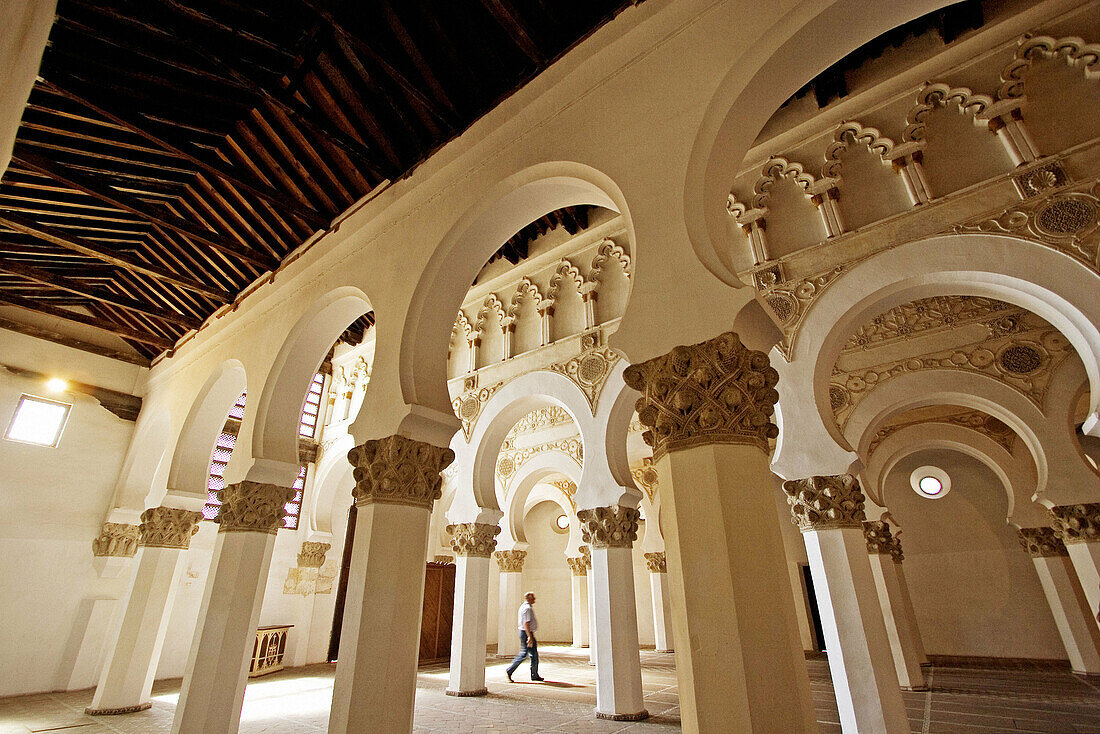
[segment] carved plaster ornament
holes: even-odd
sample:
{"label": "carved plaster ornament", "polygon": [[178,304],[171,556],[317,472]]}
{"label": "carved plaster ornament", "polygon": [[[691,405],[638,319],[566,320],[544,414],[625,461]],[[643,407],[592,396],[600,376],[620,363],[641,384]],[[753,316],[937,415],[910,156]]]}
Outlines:
{"label": "carved plaster ornament", "polygon": [[997,418],[977,410],[964,409],[954,413],[906,420],[903,417],[888,424],[879,429],[868,445],[867,456],[871,455],[885,439],[902,428],[929,423],[940,424],[958,425],[985,435],[1011,454],[1017,434],[1012,428]]}
{"label": "carved plaster ornament", "polygon": [[619,354],[610,348],[591,348],[563,363],[551,364],[548,369],[564,375],[578,385],[587,398],[592,414],[596,415],[599,399],[605,382],[613,367],[621,358]]}
{"label": "carved plaster ornament", "polygon": [[496,536],[501,532],[501,528],[496,524],[472,523],[462,523],[447,526],[446,530],[450,535],[450,545],[456,556],[491,558],[496,546]]}
{"label": "carved plaster ornament", "polygon": [[631,260],[623,248],[608,237],[598,246],[596,254],[592,261],[589,275],[590,281],[600,281],[605,265],[612,260],[618,261],[626,278],[631,278],[630,268]]}
{"label": "carved plaster ornament", "polygon": [[1051,557],[1068,556],[1068,551],[1063,541],[1056,530],[1051,527],[1036,527],[1018,529],[1018,537],[1020,544],[1033,558],[1042,557]]}
{"label": "carved plaster ornament", "polygon": [[518,573],[522,572],[524,562],[527,552],[523,550],[498,550],[493,553],[493,556],[496,560],[501,573]]}
{"label": "carved plaster ornament", "polygon": [[139,528],[135,525],[116,523],[104,523],[99,536],[92,541],[93,556],[98,557],[133,557],[138,549],[139,539]]}
{"label": "carved plaster ornament", "polygon": [[577,514],[580,522],[583,541],[591,547],[600,548],[630,548],[636,539],[640,513],[637,508],[618,506],[611,506],[580,510]]}
{"label": "carved plaster ornament", "polygon": [[994,103],[993,99],[985,95],[977,94],[967,87],[953,87],[942,83],[927,83],[918,91],[915,104],[908,113],[906,119],[907,125],[902,136],[902,142],[925,141],[926,123],[929,116],[935,109],[951,103],[957,104],[962,111],[971,115],[978,115]]}
{"label": "carved plaster ornament", "polygon": [[1050,509],[1054,519],[1054,527],[1065,544],[1100,542],[1100,503],[1080,504],[1056,506]]}
{"label": "carved plaster ornament", "polygon": [[319,542],[306,541],[302,543],[301,550],[297,556],[297,563],[299,568],[319,568],[324,564],[327,551],[331,548],[331,544]]}
{"label": "carved plaster ornament", "polygon": [[780,280],[769,287],[760,287],[763,283],[757,284],[761,299],[772,311],[779,323],[784,336],[776,348],[788,361],[791,356],[800,326],[813,304],[830,285],[857,261],[853,260],[828,270],[797,281]]}
{"label": "carved plaster ornament", "polygon": [[566,410],[558,406],[549,406],[533,410],[525,415],[511,428],[507,436],[512,437],[527,433],[531,433],[548,428],[573,422],[572,418]]}
{"label": "carved plaster ornament", "polygon": [[566,559],[573,576],[586,576],[588,567],[586,560],[582,555],[577,557],[567,557]]}
{"label": "carved plaster ornament", "polygon": [[863,494],[858,481],[852,474],[817,476],[784,482],[783,488],[795,522],[802,532],[847,528],[861,528],[865,519]]}
{"label": "carved plaster ornament", "polygon": [[1036,59],[1063,55],[1069,64],[1081,69],[1087,77],[1095,77],[1100,71],[1100,44],[1086,44],[1080,37],[1066,37],[1056,39],[1050,36],[1025,34],[1020,39],[1012,61],[1001,72],[1002,85],[998,92],[999,99],[1009,99],[1022,97],[1024,93],[1024,76],[1033,65]]}
{"label": "carved plaster ornament", "polygon": [[881,521],[863,521],[862,526],[869,554],[892,555],[894,562],[902,562],[904,558],[899,538],[895,537],[892,533],[888,522]]}
{"label": "carved plaster ornament", "polygon": [[218,497],[222,504],[216,522],[220,525],[219,532],[263,532],[274,535],[282,524],[286,512],[285,505],[295,497],[296,490],[291,487],[284,487],[274,484],[244,481],[232,484],[218,491]]}
{"label": "carved plaster ornament", "polygon": [[657,492],[658,486],[658,478],[656,470],[653,466],[653,459],[649,457],[644,457],[642,466],[631,471],[632,476],[638,486],[642,488],[650,502],[653,502]]}
{"label": "carved plaster ornament", "polygon": [[570,479],[558,479],[548,482],[553,486],[559,489],[566,497],[569,501],[573,511],[575,513],[577,508],[575,498],[577,487]]}
{"label": "carved plaster ornament", "polygon": [[580,550],[581,556],[584,560],[586,570],[587,569],[591,569],[592,565],[591,558],[591,548],[587,545],[582,545],[579,550]]}
{"label": "carved plaster ornament", "polygon": [[173,548],[186,550],[189,546],[190,539],[198,530],[198,523],[202,518],[202,513],[169,507],[156,507],[145,510],[141,515],[139,547]]}
{"label": "carved plaster ornament", "polygon": [[454,556],[443,554],[433,556],[432,564],[433,563],[445,565],[454,563]]}
{"label": "carved plaster ornament", "polygon": [[572,438],[562,439],[518,450],[506,448],[507,444],[503,447],[496,466],[496,472],[504,484],[518,471],[520,467],[530,459],[542,453],[557,451],[567,455],[579,466],[583,466],[583,444],[579,436]]}
{"label": "carved plaster ornament", "polygon": [[778,436],[778,428],[770,421],[779,393],[774,389],[779,377],[765,353],[745,347],[735,332],[728,332],[697,345],[676,347],[670,353],[627,368],[623,376],[628,386],[643,393],[636,404],[639,420],[650,429],[643,433],[643,440],[653,448],[653,458],[656,462],[669,451],[716,443],[752,445],[768,452],[768,440]]}
{"label": "carved plaster ornament", "polygon": [[499,382],[494,385],[477,390],[475,381],[474,388],[454,399],[452,405],[455,415],[460,419],[464,436],[468,444],[478,419],[490,397],[494,394],[503,386],[505,382]]}
{"label": "carved plaster ornament", "polygon": [[455,455],[452,450],[401,436],[395,435],[386,438],[371,440],[349,451],[348,458],[354,468],[353,474],[356,484],[351,493],[359,506],[374,503],[399,504],[431,510],[434,501],[441,497],[442,471],[454,461]]}
{"label": "carved plaster ornament", "polygon": [[667,564],[665,552],[652,552],[643,554],[646,560],[647,568],[651,573],[667,573]]}
{"label": "carved plaster ornament", "polygon": [[934,296],[902,304],[878,315],[861,325],[842,347],[842,353],[856,352],[955,329],[962,325],[985,322],[989,324],[990,336],[1019,331],[1018,319],[1024,311],[1018,307],[992,298],[969,296]]}

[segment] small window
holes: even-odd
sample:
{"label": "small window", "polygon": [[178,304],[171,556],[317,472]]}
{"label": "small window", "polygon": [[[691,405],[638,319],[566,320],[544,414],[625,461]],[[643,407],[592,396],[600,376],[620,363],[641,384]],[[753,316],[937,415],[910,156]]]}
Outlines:
{"label": "small window", "polygon": [[569,518],[564,514],[560,514],[555,521],[557,529],[562,530],[560,531],[568,530],[570,523]]}
{"label": "small window", "polygon": [[23,393],[5,435],[6,439],[19,442],[48,447],[57,447],[71,408],[71,404],[24,394]]}
{"label": "small window", "polygon": [[305,399],[301,416],[299,432],[300,437],[311,439],[316,439],[318,417],[320,412],[324,382],[324,374],[316,373],[312,380]]}

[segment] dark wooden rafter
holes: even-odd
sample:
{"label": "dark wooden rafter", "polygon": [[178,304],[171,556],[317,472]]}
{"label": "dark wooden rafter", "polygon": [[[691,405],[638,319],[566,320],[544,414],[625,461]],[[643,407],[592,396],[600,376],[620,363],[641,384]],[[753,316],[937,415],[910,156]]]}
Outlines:
{"label": "dark wooden rafter", "polygon": [[536,65],[543,65],[546,60],[545,54],[533,38],[533,34],[524,21],[522,15],[509,0],[482,0],[482,3],[496,21],[509,35],[522,52]]}
{"label": "dark wooden rafter", "polygon": [[30,299],[15,295],[5,290],[0,290],[0,303],[4,303],[31,311],[92,327],[134,341],[149,345],[161,350],[172,349],[175,340],[147,333],[100,318],[49,305],[38,299]]}

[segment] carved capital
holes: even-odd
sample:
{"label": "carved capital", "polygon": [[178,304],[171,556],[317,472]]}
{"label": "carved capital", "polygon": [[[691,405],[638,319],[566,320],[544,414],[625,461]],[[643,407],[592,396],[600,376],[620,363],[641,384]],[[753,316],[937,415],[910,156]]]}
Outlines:
{"label": "carved capital", "polygon": [[580,548],[581,557],[583,558],[585,567],[586,570],[592,568],[591,553],[591,548],[587,545],[582,545]]}
{"label": "carved capital", "polygon": [[783,486],[794,521],[803,532],[839,528],[861,528],[865,518],[864,499],[858,480],[850,474],[816,476],[784,482]]}
{"label": "carved capital", "polygon": [[356,483],[352,493],[357,504],[383,503],[400,504],[431,510],[434,501],[441,496],[441,473],[455,458],[454,451],[396,435],[381,439],[371,440],[349,451],[348,458],[354,468],[353,475]]}
{"label": "carved capital", "polygon": [[198,531],[198,523],[202,518],[202,513],[168,507],[156,507],[145,510],[141,515],[139,546],[184,549],[188,549],[191,536]]}
{"label": "carved capital", "polygon": [[296,493],[294,489],[273,484],[244,481],[238,483],[230,484],[217,493],[222,505],[216,521],[220,525],[219,532],[260,532],[275,534],[282,524],[285,513],[285,504],[293,499]]}
{"label": "carved capital", "polygon": [[1100,503],[1090,503],[1088,504],[1064,505],[1051,508],[1051,512],[1055,520],[1054,525],[1064,543],[1100,542]]}
{"label": "carved capital", "polygon": [[566,559],[573,576],[587,576],[588,563],[583,555],[576,557],[567,557]]}
{"label": "carved capital", "polygon": [[501,550],[493,552],[493,556],[496,560],[501,573],[518,573],[522,572],[524,562],[527,552],[522,550]]}
{"label": "carved capital", "polygon": [[884,521],[863,521],[862,526],[869,554],[891,555],[896,562],[902,562],[904,558],[899,538],[895,537],[892,533],[889,524]]}
{"label": "carved capital", "polygon": [[1068,551],[1063,541],[1056,530],[1051,527],[1036,527],[1032,528],[1023,528],[1018,531],[1020,545],[1034,558],[1041,557],[1049,557],[1068,556]]}
{"label": "carved capital", "polygon": [[644,554],[648,570],[653,573],[667,573],[667,564],[665,552],[653,552]]}
{"label": "carved capital", "polygon": [[496,536],[502,531],[497,524],[469,523],[448,525],[447,531],[451,536],[450,545],[456,556],[463,557],[478,557],[487,558],[492,557],[496,544]]}
{"label": "carved capital", "polygon": [[104,523],[99,536],[92,541],[93,556],[98,557],[133,557],[137,551],[139,539],[139,527],[134,525],[115,523]]}
{"label": "carved capital", "polygon": [[306,541],[301,544],[301,550],[297,556],[297,563],[299,568],[319,568],[325,563],[325,556],[327,552],[332,546],[328,543]]}
{"label": "carved capital", "polygon": [[640,514],[638,509],[619,506],[611,506],[577,511],[577,515],[580,522],[583,541],[591,547],[602,548],[618,547],[623,548],[630,548],[637,537],[638,522]]}
{"label": "carved capital", "polygon": [[454,563],[454,556],[442,554],[433,556],[432,563],[446,565]]}

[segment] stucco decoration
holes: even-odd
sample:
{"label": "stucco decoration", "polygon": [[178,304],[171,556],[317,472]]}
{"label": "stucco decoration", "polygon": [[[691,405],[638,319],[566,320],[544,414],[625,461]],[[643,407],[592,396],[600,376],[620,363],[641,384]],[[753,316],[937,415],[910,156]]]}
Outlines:
{"label": "stucco decoration", "polygon": [[631,277],[630,268],[631,261],[624,248],[609,238],[603,241],[599,246],[591,264],[589,279],[594,282],[598,282],[602,275],[603,269],[608,262],[613,259],[619,262],[625,275],[628,279]]}
{"label": "stucco decoration", "polygon": [[761,298],[777,318],[784,336],[776,348],[786,359],[790,359],[799,327],[816,299],[842,274],[854,263],[846,263],[798,281],[784,281],[762,291]]}
{"label": "stucco decoration", "polygon": [[1100,542],[1100,503],[1089,503],[1087,504],[1066,505],[1051,507],[1051,512],[1054,518],[1054,526],[1063,542],[1068,544],[1075,543]]}
{"label": "stucco decoration", "polygon": [[371,440],[349,451],[348,458],[354,468],[353,475],[356,483],[352,491],[356,504],[385,503],[402,504],[431,510],[434,501],[441,497],[442,472],[455,458],[453,450],[396,435],[381,439]]}
{"label": "stucco decoration", "polygon": [[496,544],[496,537],[501,532],[501,528],[496,524],[474,523],[450,524],[446,529],[450,537],[450,545],[456,556],[463,557],[477,557],[488,558],[492,557]]}
{"label": "stucco decoration", "polygon": [[582,555],[577,557],[567,557],[566,559],[573,576],[587,576],[587,571],[588,567],[585,559]]}
{"label": "stucco decoration", "polygon": [[586,569],[591,569],[592,565],[591,558],[591,548],[587,545],[582,545],[579,550],[584,561]]}
{"label": "stucco decoration", "polygon": [[768,440],[778,436],[778,429],[771,420],[778,397],[778,374],[765,353],[745,347],[735,332],[727,332],[717,337],[695,345],[677,347],[668,354],[625,368],[624,379],[628,386],[643,394],[636,404],[639,419],[648,429],[643,434],[644,441],[653,448],[653,459],[658,461],[666,452],[714,443],[749,444],[768,452]]}
{"label": "stucco decoration", "polygon": [[275,534],[282,525],[286,511],[285,504],[291,501],[297,493],[294,489],[273,484],[243,481],[238,483],[230,484],[218,492],[218,497],[222,504],[219,514],[215,520],[219,525],[219,532],[260,532]]}
{"label": "stucco decoration", "polygon": [[885,159],[894,147],[894,142],[889,138],[882,135],[875,127],[864,127],[857,121],[847,121],[838,126],[834,133],[833,140],[826,149],[824,163],[822,167],[822,175],[831,178],[841,178],[842,155],[848,151],[853,144],[865,145],[874,153]]}
{"label": "stucco decoration", "polygon": [[523,550],[497,550],[493,554],[501,573],[521,573],[527,552]]}
{"label": "stucco decoration", "polygon": [[1018,537],[1020,544],[1033,558],[1040,557],[1051,557],[1068,556],[1068,550],[1056,531],[1050,527],[1036,527],[1032,528],[1022,528],[1018,530]]}
{"label": "stucco decoration", "polygon": [[1068,177],[1060,160],[1055,160],[1027,168],[1013,175],[1013,180],[1022,198],[1033,198],[1044,194],[1053,189],[1061,188],[1071,182]]}
{"label": "stucco decoration", "polygon": [[140,534],[138,526],[119,523],[104,523],[99,534],[92,542],[93,556],[98,557],[133,557],[137,552]]}
{"label": "stucco decoration", "polygon": [[439,554],[434,556],[431,562],[437,564],[445,565],[454,563],[454,556],[443,554]]}
{"label": "stucco decoration", "polygon": [[766,207],[774,184],[782,178],[792,179],[808,195],[816,182],[814,176],[806,171],[802,165],[796,162],[792,162],[783,157],[773,156],[763,166],[759,177],[754,184],[753,193],[751,204],[754,209],[762,209]]}
{"label": "stucco decoration", "polygon": [[297,556],[297,563],[300,568],[319,568],[324,564],[327,551],[331,549],[331,544],[319,542],[306,541],[301,544],[301,549]]}
{"label": "stucco decoration", "polygon": [[502,448],[501,454],[497,461],[496,470],[499,477],[506,483],[519,469],[525,462],[539,454],[552,451],[556,451],[566,454],[576,462],[578,466],[583,466],[583,444],[579,436],[545,443],[515,451],[507,441]]}
{"label": "stucco decoration", "polygon": [[1008,452],[1012,453],[1016,437],[1015,431],[1002,421],[981,411],[960,408],[959,412],[928,417],[895,420],[878,430],[868,445],[868,458],[884,440],[897,431],[909,426],[927,423],[938,423],[958,425],[978,432],[993,440]]}
{"label": "stucco decoration", "polygon": [[549,406],[533,410],[518,421],[508,433],[508,437],[513,438],[521,434],[535,432],[543,429],[574,422],[571,417],[565,409],[558,406]]}
{"label": "stucco decoration", "polygon": [[597,412],[599,399],[606,380],[615,365],[622,357],[609,347],[589,349],[563,363],[551,364],[549,369],[567,376],[580,387],[587,399],[593,415]]}
{"label": "stucco decoration", "polygon": [[490,324],[495,321],[502,334],[505,327],[506,316],[504,305],[494,293],[490,293],[486,298],[478,313],[475,325],[475,331],[477,335],[481,335]]}
{"label": "stucco decoration", "polygon": [[577,491],[577,486],[570,479],[559,479],[548,482],[559,489],[566,497],[569,501],[574,513],[576,510],[576,506],[575,495]]}
{"label": "stucco decoration", "polygon": [[509,320],[509,323],[513,323],[518,316],[519,310],[524,299],[529,299],[537,310],[543,309],[547,306],[547,302],[536,285],[529,278],[525,276],[519,282],[510,300],[506,314]]}
{"label": "stucco decoration", "polygon": [[584,280],[578,268],[571,263],[568,259],[563,258],[557,265],[549,282],[548,299],[552,302],[556,301],[558,296],[561,291],[564,281],[570,281],[579,293],[583,290]]}
{"label": "stucco decoration", "polygon": [[857,479],[851,474],[816,476],[783,482],[783,487],[793,520],[802,532],[843,528],[861,528],[865,519],[864,497]]}
{"label": "stucco decoration", "polygon": [[609,506],[582,510],[577,513],[581,525],[582,539],[589,547],[602,548],[630,548],[636,540],[640,513],[637,508],[618,506]]}
{"label": "stucco decoration", "polygon": [[1024,96],[1024,76],[1038,58],[1050,58],[1057,55],[1064,56],[1070,65],[1081,69],[1087,78],[1095,78],[1100,76],[1100,44],[1088,44],[1079,37],[1065,37],[1056,39],[1046,35],[1034,36],[1027,34],[1020,39],[1012,61],[1001,72],[1002,84],[998,92],[999,99],[1018,98]]}
{"label": "stucco decoration", "polygon": [[904,558],[901,546],[900,539],[894,536],[887,521],[863,521],[862,526],[869,554],[891,555],[893,560],[900,563]]}
{"label": "stucco decoration", "polygon": [[644,554],[648,570],[652,573],[667,573],[667,564],[665,552],[652,552]]}
{"label": "stucco decoration", "polygon": [[485,405],[490,397],[503,386],[504,382],[499,382],[493,385],[478,389],[473,389],[458,396],[451,402],[454,412],[461,422],[463,436],[468,443],[478,419]]}
{"label": "stucco decoration", "polygon": [[642,466],[632,469],[631,473],[637,485],[642,488],[650,502],[653,502],[657,492],[658,484],[658,476],[656,470],[653,466],[653,460],[649,457],[644,457]]}
{"label": "stucco decoration", "polygon": [[202,518],[202,513],[169,507],[156,507],[145,510],[140,516],[141,522],[139,526],[140,537],[139,547],[151,547],[187,549],[191,538],[198,530],[198,523]]}
{"label": "stucco decoration", "polygon": [[865,350],[899,341],[911,340],[916,337],[955,329],[962,325],[987,321],[990,325],[990,335],[1018,330],[1017,324],[1009,319],[1019,316],[1022,310],[1017,307],[992,298],[969,296],[934,296],[899,305],[875,317],[861,326],[845,343],[842,352]]}
{"label": "stucco decoration", "polygon": [[908,113],[906,119],[907,125],[902,136],[903,142],[924,141],[926,120],[932,111],[949,103],[957,104],[962,111],[973,116],[978,115],[993,103],[993,99],[985,95],[977,94],[967,87],[952,87],[945,83],[932,83],[924,85],[918,92],[915,103]]}

